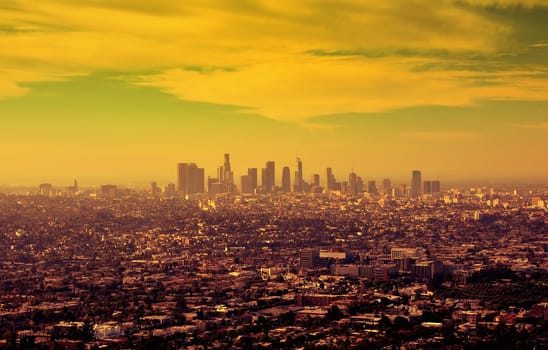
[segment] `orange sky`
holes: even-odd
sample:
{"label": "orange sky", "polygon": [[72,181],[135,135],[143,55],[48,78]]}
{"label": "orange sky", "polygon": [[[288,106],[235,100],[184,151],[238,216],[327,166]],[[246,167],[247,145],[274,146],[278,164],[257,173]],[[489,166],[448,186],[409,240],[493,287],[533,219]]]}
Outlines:
{"label": "orange sky", "polygon": [[294,167],[296,155],[304,159],[306,180],[314,173],[324,174],[329,165],[342,181],[353,168],[365,179],[393,178],[408,181],[411,169],[421,169],[426,177],[447,180],[511,180],[548,182],[548,113],[548,4],[541,0],[504,0],[355,2],[229,0],[210,2],[199,1],[91,0],[7,0],[0,3],[0,158],[0,184],[70,183],[74,177],[84,184],[174,182],[176,162],[196,162],[213,176],[225,152],[231,153],[237,175],[249,167],[262,167],[267,160],[275,160],[280,174],[282,166]]}

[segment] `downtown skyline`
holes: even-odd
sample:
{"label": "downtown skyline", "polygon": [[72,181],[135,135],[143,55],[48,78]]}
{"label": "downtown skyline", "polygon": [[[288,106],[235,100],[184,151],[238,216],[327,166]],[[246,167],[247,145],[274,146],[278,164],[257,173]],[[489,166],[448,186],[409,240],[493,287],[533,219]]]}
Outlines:
{"label": "downtown skyline", "polygon": [[137,184],[173,182],[173,163],[193,162],[206,169],[206,176],[215,176],[219,153],[233,154],[234,177],[239,178],[250,167],[262,167],[267,160],[275,160],[277,183],[283,166],[290,166],[292,179],[297,156],[304,161],[304,180],[330,166],[339,177],[352,171],[366,178],[409,182],[409,171],[417,169],[444,182],[541,183],[548,182],[548,63],[548,2],[540,0],[451,0],[439,2],[399,0],[387,3],[343,1],[335,3],[311,1],[296,3],[283,0],[275,3],[257,0],[207,3],[190,1],[182,5],[166,0],[156,2],[113,0],[45,0],[37,4],[29,0],[8,0],[0,5],[0,185],[70,184],[76,177],[81,184],[99,185],[104,183]]}

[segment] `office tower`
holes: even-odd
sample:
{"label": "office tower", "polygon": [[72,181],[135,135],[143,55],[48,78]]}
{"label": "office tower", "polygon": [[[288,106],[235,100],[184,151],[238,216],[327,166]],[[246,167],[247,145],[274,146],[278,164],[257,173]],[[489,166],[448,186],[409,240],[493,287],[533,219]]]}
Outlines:
{"label": "office tower", "polygon": [[421,189],[422,185],[422,181],[421,172],[418,170],[413,170],[412,172],[411,187],[410,196],[412,197],[416,197],[420,196],[422,192]]}
{"label": "office tower", "polygon": [[438,180],[433,180],[431,186],[432,193],[437,193],[441,192],[441,188],[440,181]]}
{"label": "office tower", "polygon": [[248,168],[248,172],[247,174],[249,177],[250,184],[252,192],[250,193],[255,193],[258,186],[258,181],[257,168]]}
{"label": "office tower", "polygon": [[152,182],[150,187],[150,191],[153,196],[159,195],[161,193],[161,189],[157,184],[156,182]]}
{"label": "office tower", "polygon": [[319,187],[320,185],[320,175],[318,174],[313,174],[311,182],[312,186]]}
{"label": "office tower", "polygon": [[198,168],[195,163],[179,163],[177,167],[177,191],[182,194],[190,194],[203,193],[204,189],[204,177],[205,177],[203,168]]}
{"label": "office tower", "polygon": [[253,191],[251,183],[251,179],[249,175],[245,175],[241,176],[241,193],[244,194],[249,194],[253,193]]}
{"label": "office tower", "polygon": [[428,194],[432,193],[432,182],[427,180],[423,182],[423,192],[424,194]]}
{"label": "office tower", "polygon": [[274,191],[275,183],[275,162],[273,161],[268,161],[266,164],[266,168],[262,168],[262,189],[264,193],[271,193]]}
{"label": "office tower", "polygon": [[308,268],[314,268],[317,264],[319,260],[319,251],[318,249],[310,248],[304,248],[306,249],[302,249],[299,253],[300,263],[301,267]]}
{"label": "office tower", "polygon": [[386,194],[390,194],[391,192],[391,180],[387,178],[383,179],[383,193]]}
{"label": "office tower", "polygon": [[168,195],[174,195],[176,192],[176,187],[174,183],[170,183],[165,186],[165,194]]}
{"label": "office tower", "polygon": [[51,197],[54,193],[52,184],[46,183],[39,185],[39,194],[45,196]]}
{"label": "office tower", "polygon": [[255,193],[257,186],[257,169],[255,168],[248,168],[248,172],[247,175],[245,175],[241,176],[241,191],[242,193],[251,194]]}
{"label": "office tower", "polygon": [[224,154],[224,164],[218,168],[218,177],[220,185],[221,192],[231,193],[235,193],[234,177],[230,162],[230,158],[229,154]]}
{"label": "office tower", "polygon": [[290,174],[290,168],[286,166],[285,166],[282,171],[282,191],[287,193],[291,191],[290,180],[291,175]]}
{"label": "office tower", "polygon": [[208,177],[207,186],[209,195],[210,194],[217,194],[222,193],[221,185],[218,178],[214,178]]}
{"label": "office tower", "polygon": [[297,192],[303,192],[303,179],[302,162],[299,157],[298,159],[297,157],[297,170],[295,173],[294,191]]}
{"label": "office tower", "polygon": [[353,172],[349,174],[348,189],[348,194],[352,196],[356,196],[358,192],[357,189],[357,177],[356,173]]}
{"label": "office tower", "polygon": [[333,190],[334,190],[335,185],[335,180],[334,176],[332,172],[332,168],[327,168],[326,171],[326,187],[328,191]]}
{"label": "office tower", "polygon": [[368,182],[368,193],[373,194],[377,194],[376,180],[371,180],[369,181]]}
{"label": "office tower", "polygon": [[357,176],[356,186],[356,190],[358,194],[363,193],[364,191],[364,184],[362,178],[359,176]]}

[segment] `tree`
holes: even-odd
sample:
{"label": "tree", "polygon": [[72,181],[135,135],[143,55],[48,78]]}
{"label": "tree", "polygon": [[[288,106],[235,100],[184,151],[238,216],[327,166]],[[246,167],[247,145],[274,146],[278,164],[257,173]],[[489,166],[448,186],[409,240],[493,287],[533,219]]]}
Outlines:
{"label": "tree", "polygon": [[326,316],[329,321],[335,321],[339,320],[343,317],[343,313],[341,312],[339,307],[336,305],[332,305],[328,310],[328,312]]}
{"label": "tree", "polygon": [[411,325],[407,318],[401,316],[397,316],[394,320],[394,327],[396,331],[404,329],[410,329],[411,327]]}

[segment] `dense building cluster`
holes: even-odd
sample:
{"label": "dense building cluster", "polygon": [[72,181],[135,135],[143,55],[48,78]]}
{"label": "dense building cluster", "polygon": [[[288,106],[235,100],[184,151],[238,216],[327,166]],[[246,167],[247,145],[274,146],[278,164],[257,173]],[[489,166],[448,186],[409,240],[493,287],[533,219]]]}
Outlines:
{"label": "dense building cluster", "polygon": [[[263,194],[236,194],[224,190],[232,177],[229,162],[225,162],[221,177],[214,182],[224,189],[220,195],[163,192],[153,186],[146,192],[117,188],[81,189],[76,182],[63,196],[55,196],[55,189],[42,184],[37,195],[0,195],[0,348],[49,349],[113,348],[118,349],[149,348],[239,349],[388,348],[539,348],[548,346],[548,269],[547,189],[470,188],[397,196],[380,191],[355,194],[338,190]],[[194,166],[180,167],[181,172],[204,173]]]}

